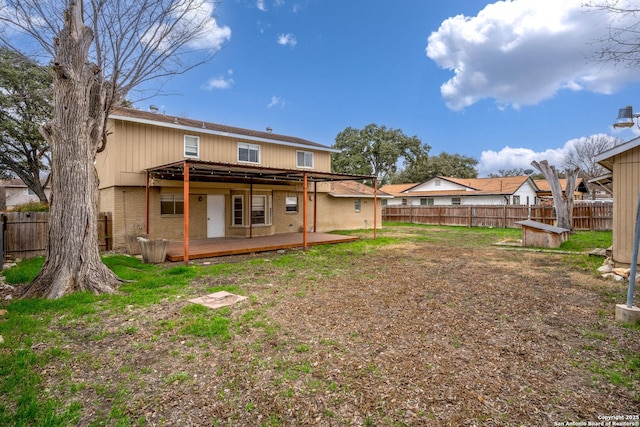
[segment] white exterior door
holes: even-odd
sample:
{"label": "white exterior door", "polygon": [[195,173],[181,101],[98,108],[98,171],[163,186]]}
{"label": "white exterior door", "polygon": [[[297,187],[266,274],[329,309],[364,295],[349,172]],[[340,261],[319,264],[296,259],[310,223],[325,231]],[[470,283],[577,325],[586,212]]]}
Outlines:
{"label": "white exterior door", "polygon": [[225,235],[225,195],[207,195],[207,238],[224,237]]}

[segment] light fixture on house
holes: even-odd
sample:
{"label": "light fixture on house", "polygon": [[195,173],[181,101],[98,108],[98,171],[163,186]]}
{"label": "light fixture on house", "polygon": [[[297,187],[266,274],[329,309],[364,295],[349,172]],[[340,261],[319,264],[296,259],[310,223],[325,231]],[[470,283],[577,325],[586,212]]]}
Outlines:
{"label": "light fixture on house", "polygon": [[634,114],[632,106],[627,106],[627,107],[619,109],[618,117],[617,118],[613,125],[614,128],[626,128],[633,127],[635,123],[634,119],[640,116],[640,114]]}

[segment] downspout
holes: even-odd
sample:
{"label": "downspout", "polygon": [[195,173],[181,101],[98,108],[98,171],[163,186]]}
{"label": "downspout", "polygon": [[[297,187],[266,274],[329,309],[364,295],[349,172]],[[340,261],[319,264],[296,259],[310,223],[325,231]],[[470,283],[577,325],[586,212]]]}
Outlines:
{"label": "downspout", "polygon": [[189,192],[190,194],[189,184],[190,180],[189,175],[189,166],[187,161],[185,161],[183,167],[183,175],[184,179],[183,188],[184,210],[183,217],[184,215],[184,255],[183,257],[185,266],[189,264]]}

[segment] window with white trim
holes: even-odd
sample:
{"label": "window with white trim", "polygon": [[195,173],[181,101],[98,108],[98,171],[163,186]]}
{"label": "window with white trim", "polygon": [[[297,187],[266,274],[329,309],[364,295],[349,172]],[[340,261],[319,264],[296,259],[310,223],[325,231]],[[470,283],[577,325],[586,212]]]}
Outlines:
{"label": "window with white trim", "polygon": [[233,226],[242,226],[244,221],[243,220],[244,216],[243,209],[243,195],[233,195],[233,204],[232,208],[233,210],[232,214],[233,222]]}
{"label": "window with white trim", "polygon": [[461,205],[461,198],[457,197],[453,197],[451,200],[452,205]]}
{"label": "window with white trim", "polygon": [[297,196],[293,196],[289,197],[286,197],[285,204],[286,208],[285,209],[286,213],[294,213],[298,212],[298,200]]}
{"label": "window with white trim", "polygon": [[267,224],[266,198],[266,196],[262,195],[254,195],[252,198],[252,206],[251,210],[252,220],[252,224],[258,225],[262,225]]}
{"label": "window with white trim", "polygon": [[518,195],[514,195],[513,198],[513,204],[516,205],[520,205],[520,196]]}
{"label": "window with white trim", "polygon": [[354,204],[354,211],[356,212],[360,212],[361,208],[361,200],[359,199],[355,199]]}
{"label": "window with white trim", "polygon": [[184,135],[184,157],[199,158],[199,137],[196,136]]}
{"label": "window with white trim", "polygon": [[434,204],[434,198],[430,197],[426,198],[421,198],[420,201],[420,205],[423,206],[433,206]]}
{"label": "window with white trim", "polygon": [[184,199],[183,195],[173,194],[162,194],[160,202],[161,215],[184,215]]}
{"label": "window with white trim", "polygon": [[255,163],[260,163],[260,145],[238,142],[238,162]]}
{"label": "window with white trim", "polygon": [[298,151],[296,152],[297,160],[297,167],[302,168],[313,168],[314,157],[314,153],[312,152]]}

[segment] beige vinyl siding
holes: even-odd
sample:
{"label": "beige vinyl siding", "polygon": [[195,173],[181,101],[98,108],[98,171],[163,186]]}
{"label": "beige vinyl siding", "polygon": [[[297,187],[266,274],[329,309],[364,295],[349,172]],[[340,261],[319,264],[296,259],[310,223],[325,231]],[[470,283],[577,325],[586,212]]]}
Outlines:
{"label": "beige vinyl siding", "polygon": [[[184,135],[198,136],[200,140],[199,160],[226,163],[238,163],[238,142],[245,142],[260,146],[260,166],[287,169],[296,169],[296,152],[301,148],[268,143],[252,141],[218,135],[199,133],[194,129],[182,130],[118,120],[109,121],[110,133],[105,151],[97,155],[96,166],[101,180],[100,187],[104,188],[115,185],[144,185],[144,169],[184,160]],[[305,151],[314,152],[314,171],[331,172],[330,153],[305,148]]]}
{"label": "beige vinyl siding", "polygon": [[[632,252],[634,231],[636,220],[636,214],[638,202],[638,196],[640,188],[640,147],[637,147],[617,155],[614,159],[613,166],[614,198],[615,202],[613,218],[613,250],[614,260],[621,263],[630,264]],[[636,262],[640,261],[640,257]]]}

